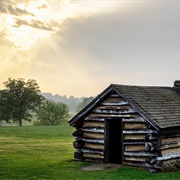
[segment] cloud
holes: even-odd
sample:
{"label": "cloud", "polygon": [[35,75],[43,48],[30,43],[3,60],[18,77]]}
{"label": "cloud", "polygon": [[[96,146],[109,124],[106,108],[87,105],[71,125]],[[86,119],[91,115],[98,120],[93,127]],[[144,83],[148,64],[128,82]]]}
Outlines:
{"label": "cloud", "polygon": [[[149,3],[149,8],[147,8],[148,5],[144,4],[137,7],[132,11],[120,12],[113,13],[109,14],[103,14],[90,17],[86,19],[70,19],[66,21],[63,25],[66,29],[63,35],[64,38],[63,45],[78,50],[87,50],[93,55],[107,60],[107,58],[112,57],[113,59],[123,55],[129,57],[131,53],[139,56],[146,55],[147,53],[151,54],[166,53],[168,49],[177,50],[177,48],[173,49],[172,44],[175,48],[180,42],[175,40],[179,37],[180,21],[180,17],[175,15],[178,14],[178,8],[167,4],[162,7],[156,3]],[[168,7],[169,12],[166,12]],[[61,36],[60,32],[58,36]]]}
{"label": "cloud", "polygon": [[19,27],[23,25],[32,27],[37,29],[49,31],[53,31],[53,30],[49,25],[45,24],[42,22],[38,20],[32,20],[29,22],[25,20],[18,19],[17,18],[15,27]]}
{"label": "cloud", "polygon": [[[146,83],[146,79],[148,79],[149,84],[167,84],[169,79],[169,74],[174,74],[176,77],[180,63],[180,51],[179,53],[180,41],[176,40],[180,38],[180,22],[179,13],[180,3],[145,2],[147,3],[134,3],[130,9],[125,11],[117,11],[108,13],[104,13],[86,18],[73,19],[69,19],[63,23],[61,31],[57,34],[55,39],[60,48],[63,48],[63,53],[72,54],[68,61],[75,61],[82,69],[86,69],[91,77],[96,81],[103,83],[122,82],[133,84]],[[139,73],[143,74],[143,76],[139,77]],[[156,77],[162,77],[162,80]]]}
{"label": "cloud", "polygon": [[19,8],[15,6],[15,2],[13,1],[2,1],[4,0],[0,1],[0,11],[1,13],[10,14],[15,16],[19,16],[26,15],[34,16],[34,14],[27,11],[27,10]]}
{"label": "cloud", "polygon": [[38,7],[38,9],[42,9],[45,8],[45,10],[48,6],[46,4],[42,4],[42,5]]}
{"label": "cloud", "polygon": [[9,14],[11,14],[17,16],[27,15],[34,16],[34,14],[29,12],[26,10],[15,7],[14,8],[10,5],[7,6],[7,7]]}
{"label": "cloud", "polygon": [[4,3],[0,1],[0,12],[3,13],[8,13],[8,10],[5,4],[6,3]]}

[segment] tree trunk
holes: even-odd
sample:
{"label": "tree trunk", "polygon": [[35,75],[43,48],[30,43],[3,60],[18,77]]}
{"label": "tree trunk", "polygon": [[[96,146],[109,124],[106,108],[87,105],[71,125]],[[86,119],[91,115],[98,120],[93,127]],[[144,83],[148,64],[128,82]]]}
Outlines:
{"label": "tree trunk", "polygon": [[19,126],[22,126],[22,117],[19,121]]}
{"label": "tree trunk", "polygon": [[22,126],[23,113],[24,112],[20,111],[19,118],[19,126]]}
{"label": "tree trunk", "polygon": [[0,126],[2,126],[2,120],[0,120]]}

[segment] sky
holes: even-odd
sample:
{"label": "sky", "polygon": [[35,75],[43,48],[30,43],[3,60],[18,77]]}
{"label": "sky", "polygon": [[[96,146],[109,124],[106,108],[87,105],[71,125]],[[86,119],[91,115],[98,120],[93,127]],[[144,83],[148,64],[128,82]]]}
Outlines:
{"label": "sky", "polygon": [[48,92],[56,94],[80,97],[96,96],[111,84],[116,84],[152,86],[173,86],[174,80],[180,80],[180,1],[166,0],[128,0],[124,1],[118,0],[18,0],[0,0],[0,89],[4,89],[3,82],[7,81],[9,77],[14,78],[35,79],[39,85],[41,92]]}

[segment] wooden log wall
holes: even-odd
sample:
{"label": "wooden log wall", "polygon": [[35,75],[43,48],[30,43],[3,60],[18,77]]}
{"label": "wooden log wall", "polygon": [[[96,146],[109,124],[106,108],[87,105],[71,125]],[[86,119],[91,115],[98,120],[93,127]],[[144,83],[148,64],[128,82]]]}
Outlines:
{"label": "wooden log wall", "polygon": [[105,119],[112,119],[116,118],[122,121],[123,127],[122,135],[123,137],[122,147],[123,149],[123,160],[122,164],[126,165],[137,166],[148,168],[152,172],[156,172],[165,169],[172,160],[176,159],[176,166],[180,166],[178,163],[180,162],[179,158],[180,158],[180,149],[180,131],[179,129],[175,132],[168,134],[165,132],[159,136],[159,132],[153,128],[150,124],[135,111],[120,95],[115,93],[108,94],[108,97],[103,99],[91,112],[80,120],[74,123],[73,126],[76,127],[76,131],[73,134],[76,140],[73,144],[76,151],[73,156],[78,160],[97,161],[103,162],[105,158],[104,156],[105,144]]}
{"label": "wooden log wall", "polygon": [[163,171],[170,171],[175,169],[179,169],[180,167],[180,128],[174,128],[176,129],[171,129],[163,130],[160,136],[161,144],[157,148],[158,151],[161,151],[161,156],[157,157],[157,161],[161,162],[162,170]]}
{"label": "wooden log wall", "polygon": [[124,159],[123,163],[124,165],[137,166],[147,168],[151,171],[158,171],[159,167],[156,165],[151,163],[152,160],[156,159],[157,155],[155,148],[157,145],[159,141],[158,136],[158,131],[151,127],[149,123],[139,115],[133,118],[124,118],[122,119],[123,123],[123,135],[124,143],[123,141],[124,149]]}
{"label": "wooden log wall", "polygon": [[104,156],[104,119],[102,118],[97,117],[93,116],[92,117],[88,116],[86,117],[85,117],[80,121],[84,122],[78,126],[76,126],[76,130],[73,134],[76,140],[73,144],[76,151],[74,154],[74,157],[79,160],[93,161],[97,162],[98,161],[103,162]]}

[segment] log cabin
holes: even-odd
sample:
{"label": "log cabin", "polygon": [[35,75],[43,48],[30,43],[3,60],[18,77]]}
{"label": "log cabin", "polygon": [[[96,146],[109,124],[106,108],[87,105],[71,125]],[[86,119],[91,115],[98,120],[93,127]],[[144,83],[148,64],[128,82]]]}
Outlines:
{"label": "log cabin", "polygon": [[76,128],[73,134],[75,141],[72,143],[75,149],[74,158],[81,161],[88,161],[120,164],[145,168],[150,172],[159,172],[175,170],[180,168],[180,80],[174,82],[174,87],[142,86],[133,86],[112,84],[101,93],[69,121],[69,125]]}

